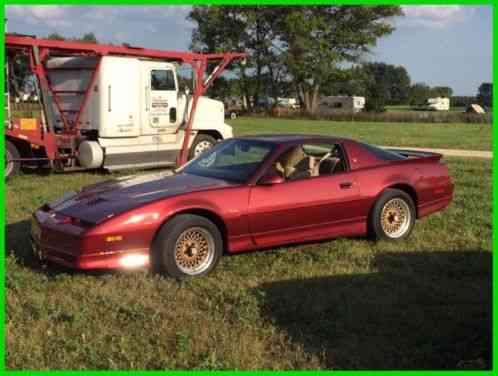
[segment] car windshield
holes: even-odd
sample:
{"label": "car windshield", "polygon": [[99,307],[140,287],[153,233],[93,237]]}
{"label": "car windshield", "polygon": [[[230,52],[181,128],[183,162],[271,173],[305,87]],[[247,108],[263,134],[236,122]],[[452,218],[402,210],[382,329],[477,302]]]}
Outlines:
{"label": "car windshield", "polygon": [[222,143],[207,151],[185,166],[181,171],[185,173],[202,176],[210,177],[239,182],[246,182],[250,176],[254,173],[273,149],[273,144],[266,142],[251,140],[233,139]]}

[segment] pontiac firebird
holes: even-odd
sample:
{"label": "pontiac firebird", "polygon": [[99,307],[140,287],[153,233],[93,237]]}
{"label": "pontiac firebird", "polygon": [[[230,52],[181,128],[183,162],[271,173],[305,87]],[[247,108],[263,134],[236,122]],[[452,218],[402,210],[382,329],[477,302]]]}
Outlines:
{"label": "pontiac firebird", "polygon": [[82,188],[40,208],[33,213],[31,236],[34,249],[42,259],[76,269],[109,269],[149,267],[176,278],[204,275],[213,269],[222,255],[289,244],[306,242],[338,237],[353,237],[370,236],[378,239],[399,240],[409,236],[416,220],[443,209],[452,201],[453,184],[440,154],[402,150],[387,150],[349,139],[310,135],[265,135],[235,138],[220,143],[170,175],[163,173],[116,179]]}

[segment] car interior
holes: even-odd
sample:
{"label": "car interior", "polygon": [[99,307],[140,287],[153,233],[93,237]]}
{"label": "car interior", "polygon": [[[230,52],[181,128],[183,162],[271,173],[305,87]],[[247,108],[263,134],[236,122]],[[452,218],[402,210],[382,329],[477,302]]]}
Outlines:
{"label": "car interior", "polygon": [[342,147],[338,144],[303,144],[292,147],[281,155],[274,164],[275,170],[282,175],[285,179],[289,181],[321,176],[328,176],[347,171],[346,159]]}

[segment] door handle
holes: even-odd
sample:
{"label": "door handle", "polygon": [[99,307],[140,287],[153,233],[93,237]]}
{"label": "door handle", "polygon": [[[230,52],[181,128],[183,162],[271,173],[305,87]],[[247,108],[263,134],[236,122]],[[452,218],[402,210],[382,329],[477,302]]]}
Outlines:
{"label": "door handle", "polygon": [[351,182],[343,182],[339,184],[340,188],[343,189],[350,189],[353,185],[353,183]]}
{"label": "door handle", "polygon": [[111,85],[108,85],[108,112],[111,112],[112,111],[112,107],[111,103],[112,99],[111,94]]}
{"label": "door handle", "polygon": [[147,86],[145,86],[145,109],[148,113],[149,109],[149,103],[150,99],[149,92],[149,87]]}

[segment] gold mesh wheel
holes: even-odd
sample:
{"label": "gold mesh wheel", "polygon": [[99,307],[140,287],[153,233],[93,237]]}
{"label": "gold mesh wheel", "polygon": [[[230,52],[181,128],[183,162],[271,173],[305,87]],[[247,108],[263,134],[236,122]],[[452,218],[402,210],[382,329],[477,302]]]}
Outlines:
{"label": "gold mesh wheel", "polygon": [[406,201],[401,198],[393,198],[384,205],[381,212],[380,221],[382,229],[387,236],[391,238],[398,238],[404,235],[410,226],[411,216],[411,211]]}
{"label": "gold mesh wheel", "polygon": [[184,273],[190,275],[196,275],[205,271],[211,264],[214,258],[215,249],[215,245],[213,237],[209,231],[201,227],[192,227],[181,233],[176,242],[175,247],[175,262],[179,269]]}

